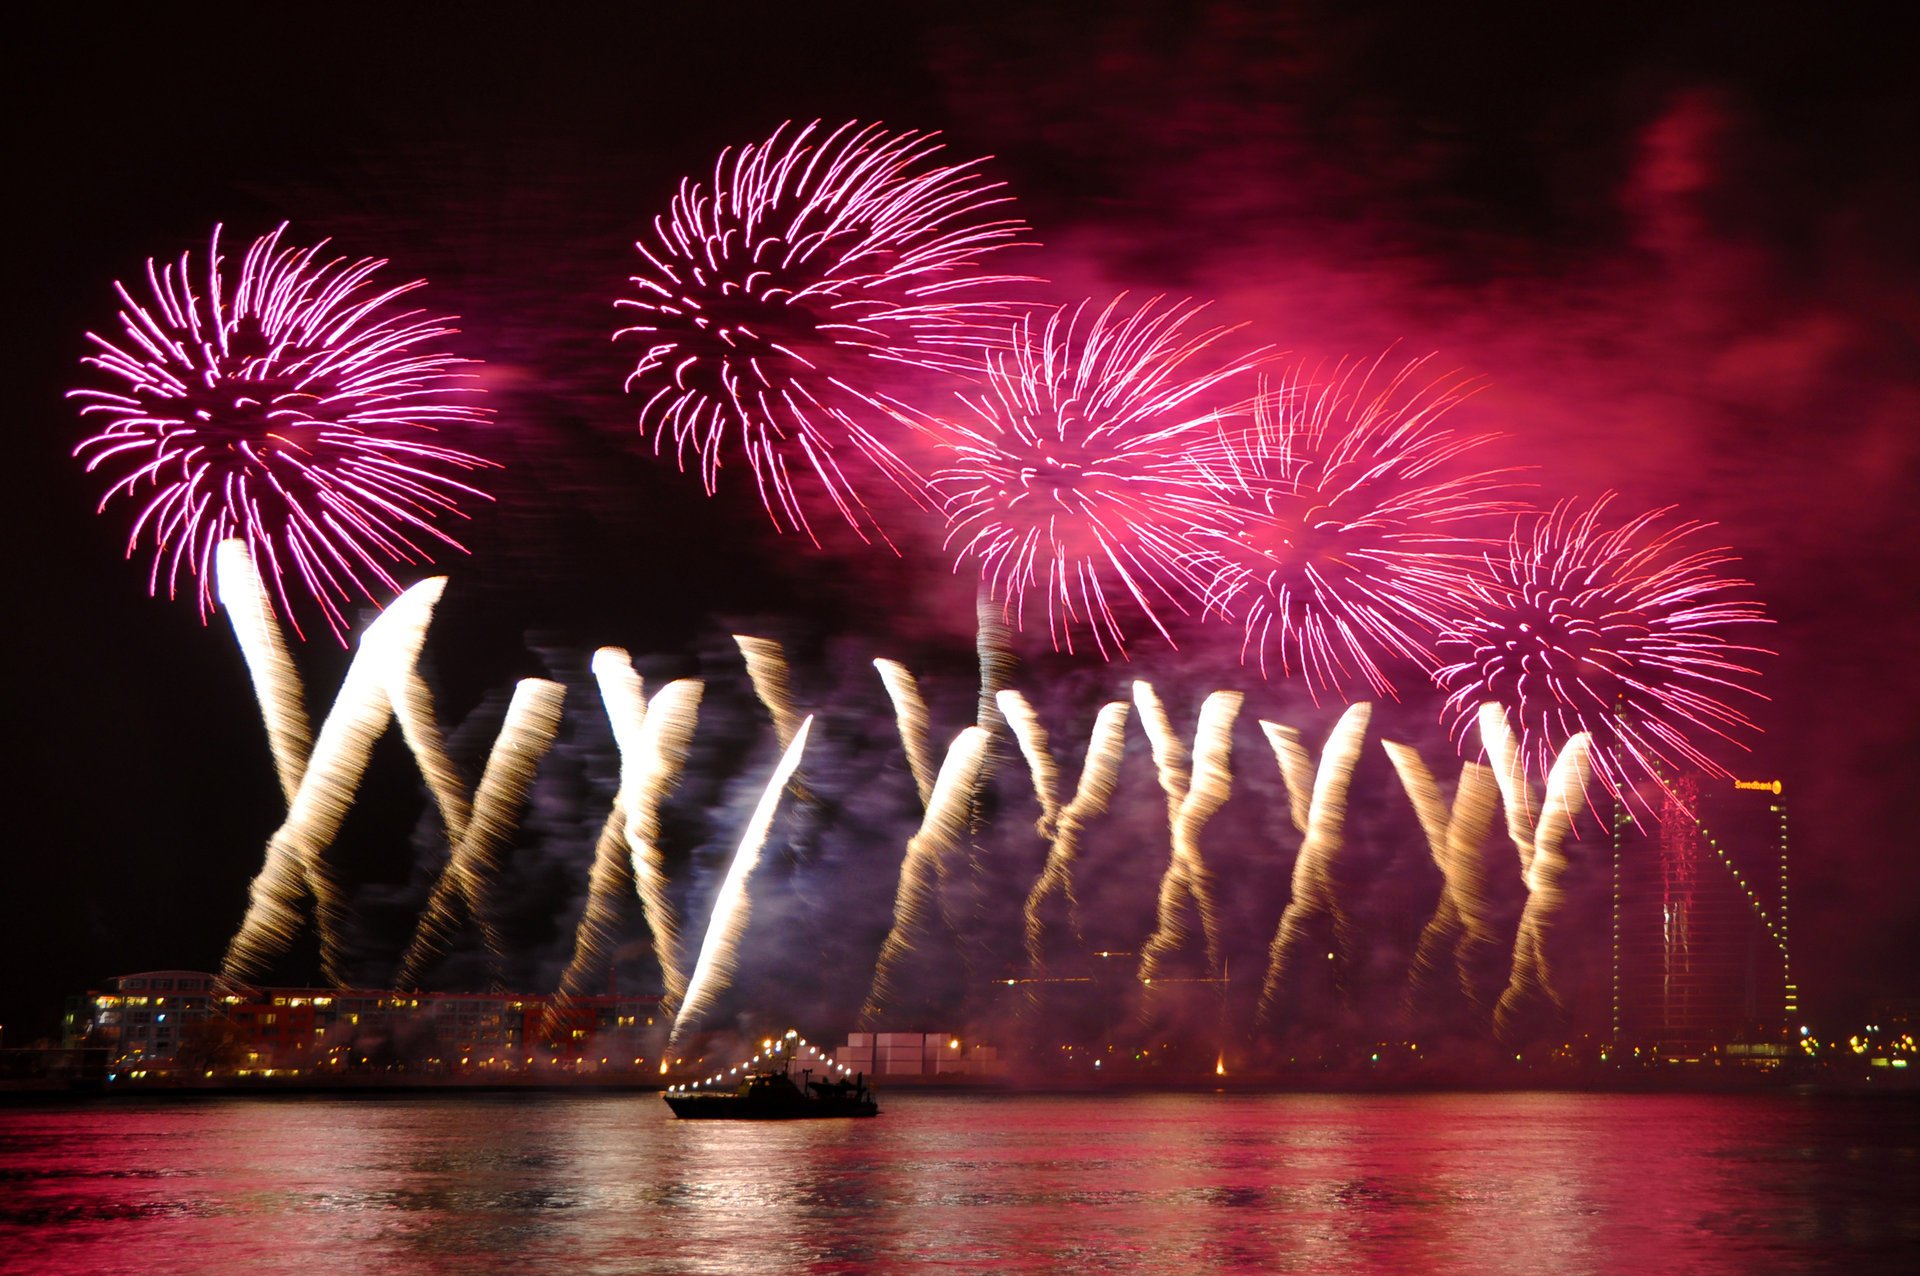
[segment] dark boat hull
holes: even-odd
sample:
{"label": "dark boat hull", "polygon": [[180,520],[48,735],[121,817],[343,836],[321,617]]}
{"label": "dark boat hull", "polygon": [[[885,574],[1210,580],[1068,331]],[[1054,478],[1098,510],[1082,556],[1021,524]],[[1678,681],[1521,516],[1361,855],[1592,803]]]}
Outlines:
{"label": "dark boat hull", "polygon": [[871,1117],[878,1114],[877,1104],[870,1099],[865,1101],[798,1098],[790,1102],[767,1101],[756,1097],[744,1097],[734,1094],[670,1094],[663,1097],[677,1118],[692,1119],[780,1120]]}

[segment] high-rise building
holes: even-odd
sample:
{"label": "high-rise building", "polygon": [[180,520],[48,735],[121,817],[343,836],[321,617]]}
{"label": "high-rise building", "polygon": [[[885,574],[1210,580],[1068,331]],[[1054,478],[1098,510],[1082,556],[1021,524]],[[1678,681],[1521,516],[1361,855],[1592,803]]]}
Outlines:
{"label": "high-rise building", "polygon": [[1790,956],[1789,823],[1783,784],[1777,780],[1736,780],[1685,774],[1667,778],[1655,821],[1645,828],[1616,807],[1613,824],[1612,1004],[1611,1040],[1616,1051],[1667,1060],[1771,1061],[1783,1057],[1800,1011]]}

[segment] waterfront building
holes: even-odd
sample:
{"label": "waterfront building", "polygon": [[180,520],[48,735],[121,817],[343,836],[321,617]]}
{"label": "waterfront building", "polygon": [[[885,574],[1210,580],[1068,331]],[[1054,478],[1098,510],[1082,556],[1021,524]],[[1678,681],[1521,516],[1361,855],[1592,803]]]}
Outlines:
{"label": "waterfront building", "polygon": [[1801,1015],[1790,947],[1789,820],[1783,784],[1777,780],[1733,780],[1685,774],[1668,778],[1655,821],[1645,830],[1616,808],[1613,825],[1611,1052],[1620,1060],[1776,1064],[1787,1055]]}
{"label": "waterfront building", "polygon": [[192,1071],[272,1074],[312,1070],[382,1068],[451,1072],[508,1071],[536,1066],[635,1068],[656,1052],[658,995],[549,996],[512,993],[450,993],[369,989],[279,988],[224,985],[211,972],[152,971],[115,977],[106,989],[70,999],[65,1033],[68,1046],[104,1047],[114,1067],[158,1074]]}

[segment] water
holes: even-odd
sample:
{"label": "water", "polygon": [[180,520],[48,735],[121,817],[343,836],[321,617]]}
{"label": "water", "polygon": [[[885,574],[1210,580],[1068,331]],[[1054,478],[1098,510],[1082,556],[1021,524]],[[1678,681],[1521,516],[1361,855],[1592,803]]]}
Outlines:
{"label": "water", "polygon": [[1747,1272],[1912,1270],[1920,1253],[1920,1103],[1771,1096],[1471,1095],[1405,1096],[991,1096],[894,1093],[877,1120],[785,1123],[674,1122],[656,1094],[341,1098],[201,1098],[0,1110],[0,1269],[9,1272],[601,1272],[1196,1271]]}

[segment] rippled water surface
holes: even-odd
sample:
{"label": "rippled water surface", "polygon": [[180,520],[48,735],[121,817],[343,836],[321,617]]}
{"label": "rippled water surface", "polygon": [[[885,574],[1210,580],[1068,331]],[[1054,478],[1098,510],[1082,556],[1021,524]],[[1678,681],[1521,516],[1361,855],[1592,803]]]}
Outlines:
{"label": "rippled water surface", "polygon": [[567,1272],[1146,1271],[1912,1271],[1920,1248],[1920,1105],[1885,1100],[1536,1094],[1432,1096],[989,1096],[892,1093],[877,1120],[782,1123],[676,1122],[655,1094],[343,1098],[203,1098],[0,1109],[0,1270],[60,1272]]}

